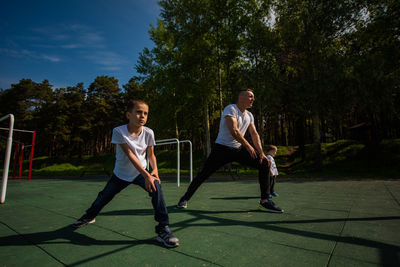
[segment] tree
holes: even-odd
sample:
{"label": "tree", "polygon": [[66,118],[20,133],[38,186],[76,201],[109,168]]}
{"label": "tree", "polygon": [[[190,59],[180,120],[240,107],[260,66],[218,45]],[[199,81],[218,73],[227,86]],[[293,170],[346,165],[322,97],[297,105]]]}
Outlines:
{"label": "tree", "polygon": [[[161,18],[158,22],[157,28],[153,26],[149,32],[155,46],[152,50],[144,49],[141,55],[137,69],[144,77],[143,81],[146,86],[152,86],[161,95],[161,99],[174,104],[174,109],[169,112],[171,118],[173,118],[177,137],[184,132],[183,129],[198,129],[195,131],[202,131],[205,153],[209,154],[211,147],[211,127],[214,120],[220,117],[224,99],[241,86],[234,77],[235,70],[239,69],[239,64],[241,56],[241,48],[240,35],[244,29],[243,25],[237,22],[244,19],[243,4],[239,1],[229,1],[225,0],[213,1],[208,0],[196,1],[188,1],[170,0],[168,1],[160,1],[161,10]],[[186,109],[195,115],[195,119],[186,115]],[[202,124],[195,124],[202,121]]]}
{"label": "tree", "polygon": [[84,114],[86,93],[83,87],[83,83],[79,83],[75,86],[64,88],[57,88],[54,92],[54,98],[55,104],[51,106],[50,113],[52,116],[46,129],[46,131],[52,133],[49,137],[52,142],[50,155],[67,155],[72,156],[77,154],[80,158],[84,153],[84,141],[89,129],[87,127],[89,120],[88,116],[91,114]]}
{"label": "tree", "polygon": [[46,151],[46,145],[48,141],[46,134],[48,134],[44,131],[50,115],[48,111],[49,106],[52,105],[53,95],[52,86],[47,79],[41,83],[37,83],[29,79],[22,79],[16,84],[12,84],[10,89],[4,90],[0,97],[1,114],[14,114],[15,120],[14,128],[18,129],[37,130],[37,142],[43,144],[43,146],[38,147],[37,152],[41,153],[41,149]]}
{"label": "tree", "polygon": [[354,26],[358,29],[346,39],[349,44],[346,48],[346,61],[345,61],[348,77],[351,82],[353,94],[351,99],[353,99],[351,108],[357,111],[357,116],[352,124],[365,123],[369,125],[371,130],[371,136],[369,137],[372,141],[377,142],[383,138],[393,138],[396,134],[394,125],[399,123],[399,107],[398,103],[400,95],[400,17],[400,4],[396,1],[385,0],[387,1],[368,1],[366,7],[362,10],[363,18]]}
{"label": "tree", "polygon": [[88,114],[90,119],[89,123],[90,127],[90,139],[93,143],[92,148],[94,148],[93,153],[97,153],[110,150],[111,148],[110,142],[112,133],[111,130],[123,120],[124,108],[123,102],[121,96],[121,90],[118,85],[118,80],[113,77],[103,76],[98,76],[90,85],[88,89],[85,114]]}
{"label": "tree", "polygon": [[[265,128],[268,114],[277,117],[278,113],[281,112],[280,107],[279,91],[274,90],[274,86],[276,73],[276,67],[277,63],[274,54],[277,49],[278,43],[277,36],[273,29],[271,22],[272,18],[271,7],[271,1],[247,1],[245,13],[245,25],[243,51],[243,56],[246,62],[242,64],[243,72],[247,86],[255,89],[256,93],[256,112],[258,112],[258,129],[263,143],[267,136],[267,132]],[[272,143],[271,137],[270,142]]]}
{"label": "tree", "polygon": [[311,0],[303,1],[288,0],[276,2],[276,8],[277,20],[276,27],[279,32],[283,49],[290,52],[295,60],[292,60],[285,66],[287,74],[301,77],[300,82],[295,87],[296,91],[291,90],[293,94],[297,95],[304,108],[303,113],[310,113],[312,118],[314,136],[315,158],[315,169],[320,170],[322,166],[321,149],[321,134],[320,127],[321,115],[329,112],[330,104],[339,104],[337,103],[332,103],[330,96],[334,95],[337,89],[335,86],[337,82],[334,75],[337,71],[336,59],[340,51],[339,40],[348,33],[351,26],[362,18],[362,8],[364,7],[362,1],[322,1]]}
{"label": "tree", "polygon": [[[205,140],[209,149],[210,145],[209,122],[209,105],[211,98],[215,93],[215,78],[211,62],[212,48],[209,35],[210,25],[206,18],[207,5],[210,1],[160,1],[162,19],[158,21],[157,27],[152,27],[150,31],[151,38],[156,45],[151,51],[145,48],[141,56],[137,68],[138,72],[145,76],[144,85],[153,87],[159,94],[162,100],[163,113],[173,120],[175,128],[175,135],[178,139],[182,130],[187,124],[191,124],[196,121],[182,113],[188,108],[198,114],[202,114],[203,127],[195,127],[204,129]],[[165,104],[174,103],[173,107]],[[167,119],[163,121],[171,121]]]}

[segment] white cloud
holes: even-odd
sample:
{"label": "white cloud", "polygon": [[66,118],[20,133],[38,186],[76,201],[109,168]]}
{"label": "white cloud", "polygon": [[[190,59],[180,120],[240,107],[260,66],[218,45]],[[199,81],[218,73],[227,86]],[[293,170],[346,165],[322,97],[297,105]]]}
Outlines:
{"label": "white cloud", "polygon": [[32,41],[36,42],[36,45],[44,45],[45,42],[48,46],[50,42],[50,44],[61,48],[67,49],[82,48],[99,48],[104,47],[104,38],[101,32],[97,31],[90,27],[82,24],[73,24],[69,25],[62,25],[48,26],[37,28],[32,29],[33,36],[24,36],[23,38],[32,40]]}
{"label": "white cloud", "polygon": [[47,55],[41,55],[42,58],[49,61],[54,62],[60,62],[61,60],[59,57]]}
{"label": "white cloud", "polygon": [[16,49],[0,48],[0,54],[16,58],[25,58],[36,59],[40,59],[52,62],[60,62],[61,58],[57,56],[52,55],[48,55],[25,49]]}
{"label": "white cloud", "polygon": [[21,53],[14,49],[2,48],[0,48],[0,54],[13,57],[21,57]]}
{"label": "white cloud", "polygon": [[84,47],[80,44],[76,43],[73,43],[69,44],[61,45],[61,48],[66,49],[75,49]]}
{"label": "white cloud", "polygon": [[80,37],[83,42],[88,45],[97,46],[103,42],[104,42],[104,38],[98,33],[94,32],[82,32],[84,33],[80,33]]}
{"label": "white cloud", "polygon": [[115,52],[109,51],[94,51],[94,52],[90,54],[85,56],[85,58],[93,62],[98,65],[102,66],[103,71],[104,70],[111,70],[113,71],[121,69],[122,66],[128,63],[128,61]]}
{"label": "white cloud", "polygon": [[[103,33],[89,26],[82,24],[64,24],[60,25],[53,25],[31,29],[31,34],[17,37],[26,41],[22,49],[22,45],[15,45],[10,49],[4,48],[0,48],[0,53],[17,58],[28,58],[47,61],[55,63],[63,61],[63,58],[73,58],[75,55],[81,59],[85,59],[104,70],[115,71],[120,69],[129,62],[118,53],[110,50],[107,46],[105,37]],[[64,55],[62,57],[57,55]]]}

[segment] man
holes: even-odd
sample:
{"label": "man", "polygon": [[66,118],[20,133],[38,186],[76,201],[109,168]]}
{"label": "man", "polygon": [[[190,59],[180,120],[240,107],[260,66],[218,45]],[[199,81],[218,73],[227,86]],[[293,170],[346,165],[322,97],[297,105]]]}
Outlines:
{"label": "man", "polygon": [[[281,213],[284,211],[269,200],[270,190],[270,185],[269,162],[263,151],[260,139],[254,123],[254,117],[247,109],[251,108],[255,99],[254,92],[250,89],[244,89],[239,92],[237,104],[231,104],[225,107],[221,118],[218,136],[201,172],[196,176],[189,186],[186,192],[181,198],[177,206],[179,208],[187,208],[187,203],[202,183],[212,175],[217,170],[225,164],[235,161],[248,166],[259,169],[259,181],[261,194],[261,198],[259,202],[259,210]],[[243,137],[248,129],[254,146],[254,147]]]}

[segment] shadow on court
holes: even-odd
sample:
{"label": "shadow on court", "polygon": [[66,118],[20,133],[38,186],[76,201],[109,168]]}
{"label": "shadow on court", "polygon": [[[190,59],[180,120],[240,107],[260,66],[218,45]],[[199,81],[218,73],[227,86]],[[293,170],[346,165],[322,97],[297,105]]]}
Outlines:
{"label": "shadow on court", "polygon": [[[296,183],[287,182],[278,185],[280,196],[275,201],[286,210],[284,214],[263,213],[257,209],[257,193],[258,185],[256,181],[223,181],[204,184],[189,203],[189,208],[184,210],[176,208],[174,204],[184,192],[188,184],[184,184],[179,188],[172,182],[163,183],[163,190],[166,197],[171,223],[170,227],[181,241],[181,246],[174,249],[163,248],[155,239],[153,212],[149,198],[143,190],[135,186],[129,187],[114,199],[99,215],[95,224],[76,229],[69,226],[87,207],[104,184],[104,178],[86,183],[82,181],[57,179],[53,180],[40,180],[23,183],[15,181],[10,181],[6,203],[0,206],[0,257],[6,266],[39,265],[44,266],[109,266],[113,265],[182,266],[343,266],[400,266],[400,205],[400,183],[396,181],[319,181]],[[374,202],[370,202],[371,193],[375,194]]]}
{"label": "shadow on court", "polygon": [[[170,225],[178,232],[182,229],[193,227],[200,227],[202,228],[210,226],[217,227],[235,226],[240,225],[247,227],[266,229],[277,232],[308,237],[313,238],[355,245],[374,248],[378,249],[380,253],[381,264],[386,265],[400,266],[400,261],[399,256],[400,250],[400,246],[389,245],[382,242],[361,238],[349,237],[340,237],[333,235],[291,229],[279,226],[281,224],[297,224],[320,223],[343,222],[365,222],[372,221],[374,222],[395,220],[400,221],[400,216],[376,217],[352,218],[313,219],[305,220],[287,220],[255,222],[249,222],[220,218],[211,215],[246,213],[250,211],[257,212],[257,210],[241,211],[231,211],[227,210],[223,211],[182,210],[178,209],[173,205],[168,208],[170,214],[177,212],[185,212],[194,218]],[[119,210],[103,213],[100,215],[109,216],[129,216],[152,215],[154,210],[148,209],[140,209],[138,210]],[[238,199],[250,199],[255,197],[233,197],[229,198],[212,198],[215,199],[223,199],[227,200]],[[200,223],[204,220],[211,221],[210,223]]]}
{"label": "shadow on court", "polygon": [[362,238],[350,237],[340,237],[334,235],[311,232],[311,231],[298,230],[280,226],[278,225],[295,224],[322,223],[339,222],[349,222],[353,221],[362,222],[373,221],[396,220],[400,221],[400,216],[379,217],[357,218],[348,218],[344,219],[340,218],[328,219],[321,219],[301,220],[295,221],[291,220],[275,221],[270,222],[266,221],[260,222],[246,222],[215,217],[211,214],[232,213],[236,213],[236,211],[220,211],[211,213],[199,211],[190,211],[189,213],[193,215],[199,220],[207,220],[213,222],[209,224],[200,223],[196,224],[196,220],[190,220],[171,225],[176,229],[191,227],[200,227],[215,226],[216,224],[221,227],[241,225],[247,227],[251,227],[288,234],[302,236],[316,239],[325,240],[373,248],[378,249],[380,253],[381,263],[385,266],[389,265],[400,266],[400,247],[372,240]]}
{"label": "shadow on court", "polygon": [[113,245],[128,244],[132,245],[143,244],[156,244],[155,239],[143,240],[122,241],[114,240],[99,240],[80,233],[75,230],[78,230],[70,226],[66,226],[53,231],[41,232],[26,234],[19,234],[1,237],[0,238],[0,246],[18,246],[33,245],[50,244],[54,244],[67,243],[73,245],[85,246],[96,245]]}

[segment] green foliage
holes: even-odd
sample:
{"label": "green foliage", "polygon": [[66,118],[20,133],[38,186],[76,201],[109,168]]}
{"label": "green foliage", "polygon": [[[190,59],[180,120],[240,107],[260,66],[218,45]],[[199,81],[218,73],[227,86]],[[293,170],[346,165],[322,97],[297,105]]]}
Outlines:
{"label": "green foliage", "polygon": [[[312,147],[307,145],[306,159],[302,160],[295,147],[278,146],[278,152],[275,158],[279,173],[279,177],[283,178],[287,177],[334,178],[400,178],[400,169],[397,164],[400,160],[400,139],[384,140],[375,146],[367,145],[351,140],[340,140],[336,142],[322,144],[324,170],[319,172],[314,171],[313,162]],[[58,158],[40,157],[34,159],[32,177],[39,176],[52,177],[71,176],[110,175],[114,167],[115,154],[104,154],[96,156],[72,157],[73,158],[63,157]],[[156,153],[160,175],[176,175],[176,150],[157,150]],[[240,179],[248,176],[257,177],[259,171],[233,162],[229,172],[227,166],[217,171],[214,176],[232,176]],[[189,176],[189,153],[185,149],[181,154],[181,175]],[[196,152],[193,156],[194,176],[200,171],[204,163],[204,158],[201,153]],[[28,170],[24,166],[23,176],[27,176]],[[29,164],[26,160],[25,166]]]}
{"label": "green foliage", "polygon": [[[78,157],[114,152],[110,141],[112,128],[126,122],[124,115],[126,101],[131,98],[142,98],[150,104],[148,127],[154,129],[157,139],[176,137],[191,140],[197,153],[209,146],[216,137],[221,111],[225,105],[236,101],[236,91],[244,86],[255,89],[256,101],[251,111],[263,143],[283,145],[277,155],[286,158],[295,147],[299,146],[294,163],[306,171],[311,168],[306,163],[313,162],[318,155],[309,144],[314,142],[319,149],[319,143],[335,142],[335,144],[322,144],[319,158],[326,168],[361,151],[372,149],[370,144],[378,144],[381,140],[398,138],[400,134],[399,122],[400,106],[400,18],[398,1],[392,0],[377,1],[363,0],[334,1],[260,0],[232,1],[228,0],[160,0],[161,13],[156,25],[150,25],[149,34],[155,45],[151,48],[144,48],[136,65],[139,76],[133,77],[121,90],[115,77],[97,76],[86,90],[82,83],[64,88],[54,88],[46,79],[40,83],[25,79],[0,92],[0,114],[14,113],[18,129],[37,130],[37,143],[35,155],[56,157]],[[351,139],[361,142],[352,144],[336,142],[342,139]],[[334,148],[340,152],[330,156]],[[340,146],[348,148],[341,152]]]}

